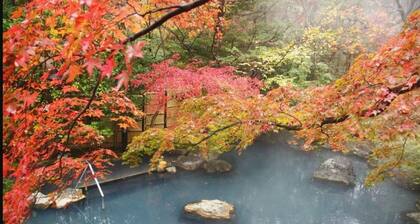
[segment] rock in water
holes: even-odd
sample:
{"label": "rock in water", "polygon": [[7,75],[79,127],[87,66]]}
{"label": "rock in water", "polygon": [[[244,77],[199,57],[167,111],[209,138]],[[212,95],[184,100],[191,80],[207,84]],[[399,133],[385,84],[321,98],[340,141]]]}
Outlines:
{"label": "rock in water", "polygon": [[191,171],[200,168],[204,161],[199,154],[191,154],[187,156],[185,156],[183,155],[178,157],[176,161],[176,165],[181,168],[186,170],[190,170]]}
{"label": "rock in water", "polygon": [[199,202],[191,203],[187,204],[184,208],[185,212],[196,215],[203,218],[210,219],[231,219],[233,215],[234,211],[234,206],[224,201],[218,200],[202,200]]}
{"label": "rock in water", "polygon": [[336,158],[332,158],[328,159],[322,163],[318,169],[314,172],[314,178],[342,183],[349,185],[354,184],[356,178],[354,173],[353,168],[352,162],[348,159],[344,157],[334,157]]}
{"label": "rock in water", "polygon": [[208,161],[203,164],[203,168],[205,169],[207,173],[223,172],[227,172],[231,170],[232,169],[232,165],[229,163],[223,160],[211,160],[209,161]]}
{"label": "rock in water", "polygon": [[405,215],[417,223],[420,224],[420,212],[409,212],[411,213],[408,213]]}
{"label": "rock in water", "polygon": [[164,172],[166,169],[168,165],[168,163],[166,161],[162,160],[160,161],[159,162],[157,167],[157,171],[160,172]]}
{"label": "rock in water", "polygon": [[168,167],[167,166],[166,171],[169,173],[176,173],[176,167],[172,166]]}
{"label": "rock in water", "polygon": [[41,209],[47,209],[53,202],[52,198],[51,197],[40,192],[34,192],[36,193],[32,193],[30,197],[27,199],[34,202],[34,208]]}
{"label": "rock in water", "polygon": [[53,207],[56,208],[63,208],[67,207],[70,203],[73,203],[81,200],[85,198],[85,196],[82,191],[83,190],[79,189],[68,188],[61,192],[54,202]]}

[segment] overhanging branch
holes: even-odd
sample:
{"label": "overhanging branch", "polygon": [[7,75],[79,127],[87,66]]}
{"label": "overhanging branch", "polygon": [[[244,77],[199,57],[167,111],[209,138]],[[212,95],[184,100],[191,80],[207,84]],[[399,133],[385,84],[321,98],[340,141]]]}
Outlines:
{"label": "overhanging branch", "polygon": [[[123,44],[126,44],[135,40],[141,37],[157,28],[173,17],[183,13],[191,10],[205,4],[211,0],[198,0],[187,4],[176,6],[171,6],[164,8],[154,10],[149,12],[152,13],[160,11],[169,9],[176,8],[176,9],[168,13],[163,16],[158,20],[149,26],[135,34],[123,41]],[[70,134],[72,130],[75,126],[78,120],[87,110],[90,106],[96,95],[97,90],[101,81],[101,77],[99,76],[98,80],[90,97],[88,102],[85,106],[74,119],[73,119],[67,132],[67,136],[66,145],[68,145],[70,141]],[[60,157],[60,163],[61,161],[62,153]]]}
{"label": "overhanging branch", "polygon": [[228,129],[237,125],[241,124],[242,122],[243,121],[238,121],[222,127],[214,131],[213,131],[208,135],[197,142],[193,144],[192,143],[192,147],[196,146],[209,139],[216,134],[220,132]]}
{"label": "overhanging branch", "polygon": [[201,6],[211,1],[209,0],[197,0],[187,4],[181,5],[174,10],[166,14],[146,28],[134,34],[126,39],[121,43],[126,44],[135,40],[141,37],[157,28],[173,17],[174,17],[185,12],[187,12],[193,9]]}

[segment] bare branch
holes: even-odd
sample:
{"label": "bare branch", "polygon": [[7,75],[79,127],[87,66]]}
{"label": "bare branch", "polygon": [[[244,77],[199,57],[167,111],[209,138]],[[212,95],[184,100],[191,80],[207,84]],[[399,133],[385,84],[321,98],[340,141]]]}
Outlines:
{"label": "bare branch", "polygon": [[174,10],[166,14],[146,28],[132,35],[121,43],[126,44],[135,40],[147,34],[160,26],[173,17],[174,17],[185,12],[187,12],[193,9],[201,6],[209,2],[211,0],[199,0],[183,5],[181,5]]}
{"label": "bare branch", "polygon": [[220,132],[235,126],[238,125],[242,124],[242,122],[240,121],[236,122],[230,124],[226,126],[224,126],[212,132],[208,135],[197,142],[193,144],[192,143],[192,147],[196,146],[205,141],[209,139],[216,134]]}
{"label": "bare branch", "polygon": [[[85,106],[72,121],[69,128],[67,132],[66,139],[66,145],[69,146],[70,142],[70,137],[72,129],[74,128],[79,118],[85,113],[92,103],[95,97],[102,79],[101,75],[99,73],[97,81],[92,92],[88,102]],[[59,161],[60,179],[62,176],[62,159],[64,155],[64,152],[60,151],[59,157]]]}
{"label": "bare branch", "polygon": [[126,1],[126,4],[132,8],[134,10],[135,14],[140,16],[143,17],[147,15],[171,9],[179,8],[182,6],[180,5],[176,5],[164,7],[151,10],[147,11],[143,13],[139,13],[134,5],[130,4],[129,1]]}

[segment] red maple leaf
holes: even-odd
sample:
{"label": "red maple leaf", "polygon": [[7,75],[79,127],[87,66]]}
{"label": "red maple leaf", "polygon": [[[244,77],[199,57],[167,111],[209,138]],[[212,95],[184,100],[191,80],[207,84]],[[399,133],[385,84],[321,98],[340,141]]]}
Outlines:
{"label": "red maple leaf", "polygon": [[115,63],[114,58],[110,57],[112,58],[110,58],[106,61],[105,65],[104,65],[101,67],[102,77],[106,76],[106,77],[110,78],[113,70],[115,66]]}
{"label": "red maple leaf", "polygon": [[133,45],[127,46],[126,52],[126,56],[129,60],[133,58],[134,57],[142,58],[143,56],[142,48],[144,47],[145,43],[144,41],[139,41]]}
{"label": "red maple leaf", "polygon": [[25,107],[27,107],[33,104],[36,100],[39,94],[36,91],[35,93],[26,95],[27,96],[23,96],[24,104]]}
{"label": "red maple leaf", "polygon": [[94,58],[91,58],[87,60],[84,65],[85,66],[87,71],[89,75],[92,75],[93,74],[93,70],[96,66],[96,68],[100,68],[101,66],[101,64],[99,60]]}
{"label": "red maple leaf", "polygon": [[129,75],[127,71],[123,71],[118,75],[117,74],[116,78],[118,81],[117,86],[113,89],[117,91],[122,87],[123,84],[125,88],[128,89],[128,87]]}

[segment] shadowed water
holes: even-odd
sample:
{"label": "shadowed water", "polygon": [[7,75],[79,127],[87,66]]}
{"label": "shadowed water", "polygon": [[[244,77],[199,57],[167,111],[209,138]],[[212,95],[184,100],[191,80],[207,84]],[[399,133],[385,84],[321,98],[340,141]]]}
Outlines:
{"label": "shadowed water", "polygon": [[308,153],[299,151],[286,143],[285,135],[268,135],[262,137],[240,156],[231,153],[223,157],[235,167],[231,172],[224,174],[207,174],[201,171],[192,172],[178,171],[175,175],[169,174],[142,176],[103,186],[105,197],[105,209],[101,210],[101,200],[96,188],[89,189],[87,200],[74,204],[63,210],[48,209],[44,211],[34,210],[29,223],[34,224],[65,223],[95,223],[118,224],[139,223],[152,224],[156,223],[169,224],[215,223],[191,218],[183,213],[183,206],[188,202],[204,199],[222,199],[234,204],[236,209],[234,220],[225,223],[250,224],[402,224],[408,223],[403,213],[414,209],[416,198],[420,198],[420,193],[407,191],[390,182],[385,182],[367,190],[361,185],[367,170],[366,163],[356,158],[352,158],[357,178],[356,187],[344,187],[339,185],[312,180],[312,173],[322,161],[334,155],[334,153],[326,151]]}

